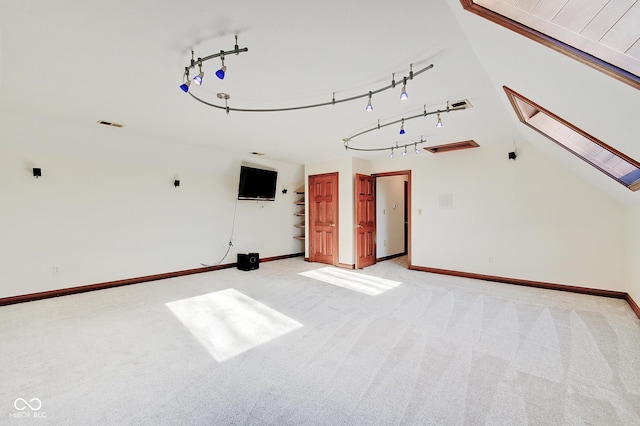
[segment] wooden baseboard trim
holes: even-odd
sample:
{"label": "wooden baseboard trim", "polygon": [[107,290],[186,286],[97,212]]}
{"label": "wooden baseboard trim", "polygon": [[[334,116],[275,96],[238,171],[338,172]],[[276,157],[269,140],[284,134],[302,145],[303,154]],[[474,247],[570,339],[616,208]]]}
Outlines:
{"label": "wooden baseboard trim", "polygon": [[[339,263],[334,265],[330,264],[326,264],[324,265],[330,266],[334,266],[338,268],[349,269],[355,269],[355,265],[353,264],[349,264]],[[307,262],[314,263],[307,257],[306,256],[304,260]]]}
{"label": "wooden baseboard trim", "polygon": [[615,298],[628,300],[628,294],[624,292],[590,288],[567,285],[528,280],[505,277],[480,274],[456,271],[434,268],[417,266],[411,265],[409,269],[417,270],[425,272],[468,278],[503,283],[547,289],[571,292],[599,296]]}
{"label": "wooden baseboard trim", "polygon": [[[0,298],[0,306],[8,305],[50,298],[80,293],[142,283],[207,272],[236,267],[237,262],[225,264],[172,272],[106,282],[60,289],[28,294],[8,297]],[[277,256],[260,259],[260,263],[265,262],[303,256],[304,252],[292,254]]]}
{"label": "wooden baseboard trim", "polygon": [[640,318],[640,308],[636,302],[633,299],[630,294],[627,293],[626,296],[626,300],[627,302],[638,318],[639,320]]}
{"label": "wooden baseboard trim", "polygon": [[275,256],[262,259],[261,257],[260,262],[268,262],[278,260],[280,260],[304,256],[304,252],[299,252],[301,253],[296,253],[285,255]]}
{"label": "wooden baseboard trim", "polygon": [[407,254],[405,251],[404,253],[400,253],[383,257],[379,258],[376,259],[376,262],[380,262],[393,259],[399,257],[406,256]]}
{"label": "wooden baseboard trim", "polygon": [[337,263],[339,264],[335,265],[336,267],[346,269],[355,269],[355,264],[351,264]]}

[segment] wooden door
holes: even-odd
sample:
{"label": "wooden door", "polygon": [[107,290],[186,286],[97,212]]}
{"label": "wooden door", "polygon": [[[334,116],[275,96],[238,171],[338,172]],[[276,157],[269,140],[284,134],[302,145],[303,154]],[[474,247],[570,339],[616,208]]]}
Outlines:
{"label": "wooden door", "polygon": [[330,173],[326,174],[309,176],[309,222],[310,226],[309,233],[309,261],[323,263],[334,265],[338,265],[338,173]]}
{"label": "wooden door", "polygon": [[376,214],[375,191],[375,178],[367,175],[356,174],[356,240],[356,268],[360,269],[373,264],[376,262]]}

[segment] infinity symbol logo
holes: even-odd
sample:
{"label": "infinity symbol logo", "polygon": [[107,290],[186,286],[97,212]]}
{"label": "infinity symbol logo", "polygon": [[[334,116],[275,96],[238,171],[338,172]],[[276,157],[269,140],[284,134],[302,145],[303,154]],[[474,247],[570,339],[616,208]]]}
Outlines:
{"label": "infinity symbol logo", "polygon": [[38,398],[33,398],[28,402],[23,398],[19,398],[14,401],[14,406],[17,410],[22,411],[28,408],[34,411],[38,411],[42,406],[42,401]]}

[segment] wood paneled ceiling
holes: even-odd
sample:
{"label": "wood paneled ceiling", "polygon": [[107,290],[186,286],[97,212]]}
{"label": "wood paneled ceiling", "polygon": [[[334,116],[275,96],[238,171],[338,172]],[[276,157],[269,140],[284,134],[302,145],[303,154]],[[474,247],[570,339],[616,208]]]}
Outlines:
{"label": "wood paneled ceiling", "polygon": [[640,2],[632,0],[477,0],[476,3],[558,39],[634,73],[640,76]]}
{"label": "wood paneled ceiling", "polygon": [[640,77],[640,1],[636,0],[474,0],[473,3],[521,24],[635,75]]}

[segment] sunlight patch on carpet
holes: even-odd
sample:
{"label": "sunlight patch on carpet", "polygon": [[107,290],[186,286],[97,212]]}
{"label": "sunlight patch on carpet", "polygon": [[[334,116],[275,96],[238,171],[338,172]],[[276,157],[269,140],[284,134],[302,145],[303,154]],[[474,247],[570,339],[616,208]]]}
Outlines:
{"label": "sunlight patch on carpet", "polygon": [[319,269],[303,272],[299,274],[301,275],[327,283],[372,296],[376,296],[394,288],[402,284],[401,282],[386,279],[367,275],[362,273],[355,272],[333,267],[325,267]]}
{"label": "sunlight patch on carpet", "polygon": [[220,291],[167,303],[166,305],[176,317],[196,338],[218,362],[222,362],[299,328],[304,325],[234,289],[228,289]]}

